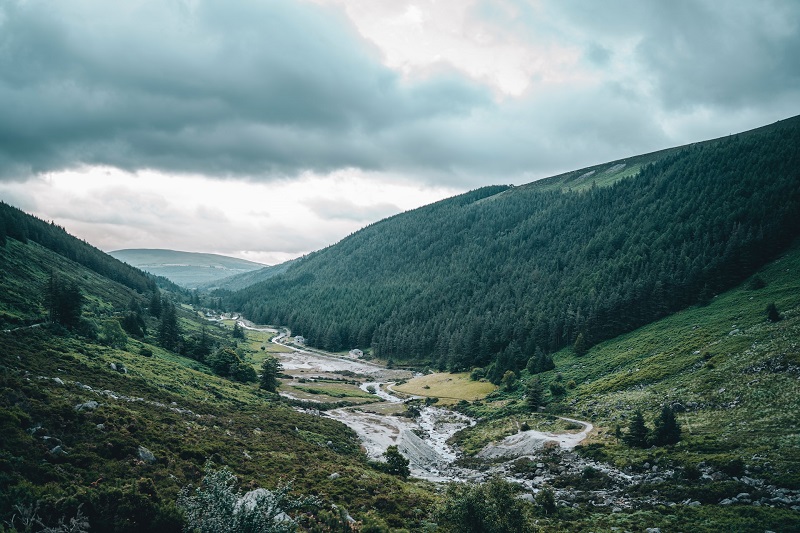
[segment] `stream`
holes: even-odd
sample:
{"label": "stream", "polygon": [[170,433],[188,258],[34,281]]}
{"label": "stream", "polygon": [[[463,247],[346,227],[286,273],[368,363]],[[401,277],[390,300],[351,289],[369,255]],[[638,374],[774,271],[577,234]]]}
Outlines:
{"label": "stream", "polygon": [[[392,393],[390,386],[399,380],[413,378],[415,373],[407,370],[391,369],[352,357],[337,355],[291,346],[293,352],[279,353],[284,373],[299,378],[324,377],[326,373],[333,374],[346,371],[368,376],[367,380],[359,386],[363,391],[373,392],[383,402],[335,409],[319,413],[344,423],[357,433],[370,459],[379,460],[388,446],[397,445],[399,450],[408,460],[412,476],[436,482],[475,480],[483,480],[487,475],[500,472],[510,480],[530,485],[521,479],[515,479],[500,465],[521,457],[533,457],[549,440],[565,450],[570,450],[583,440],[593,428],[590,423],[577,420],[565,419],[584,426],[580,433],[551,434],[534,430],[522,431],[485,447],[477,456],[497,463],[497,467],[482,471],[460,467],[454,464],[459,455],[446,441],[457,432],[477,422],[462,414],[442,407],[421,405],[419,417],[411,418],[396,415],[401,411],[400,404],[407,400]],[[272,342],[286,346],[286,333],[280,333]],[[242,325],[250,329],[257,329],[251,325]],[[289,392],[283,395],[293,397]]]}

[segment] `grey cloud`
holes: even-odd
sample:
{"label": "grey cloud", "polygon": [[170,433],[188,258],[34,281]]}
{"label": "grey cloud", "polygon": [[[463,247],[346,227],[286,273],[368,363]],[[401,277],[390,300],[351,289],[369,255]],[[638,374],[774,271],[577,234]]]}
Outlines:
{"label": "grey cloud", "polygon": [[309,199],[303,203],[313,212],[323,219],[340,219],[361,222],[369,222],[382,219],[398,213],[403,210],[399,207],[390,203],[382,203],[367,205],[360,205],[348,200],[338,199]]}
{"label": "grey cloud", "polygon": [[666,106],[679,108],[701,104],[715,105],[730,108],[777,97],[788,92],[800,96],[800,5],[795,2],[742,3],[738,4],[697,2],[690,10],[686,4],[678,2],[675,9],[664,9],[663,5],[653,15],[660,23],[650,25],[650,31],[639,45],[639,55],[657,81],[661,96]]}
{"label": "grey cloud", "polygon": [[511,28],[517,36],[559,41],[583,47],[583,60],[598,70],[616,57],[615,47],[624,39],[640,39],[634,55],[641,81],[653,87],[654,99],[636,87],[636,80],[611,80],[584,87],[533,90],[523,98],[496,102],[488,89],[452,70],[441,70],[419,80],[405,80],[381,64],[380,55],[337,9],[304,2],[213,1],[116,3],[96,0],[0,2],[0,178],[11,179],[88,164],[109,165],[132,171],[144,169],[260,179],[291,176],[307,170],[322,172],[349,167],[411,174],[423,180],[466,186],[523,179],[674,144],[661,128],[657,115],[704,105],[721,109],[762,108],[765,101],[781,101],[780,107],[771,106],[769,121],[799,112],[800,64],[799,4],[787,0],[764,3],[654,2],[623,1],[585,4],[516,2],[518,9],[498,9],[494,2],[477,2],[475,14]]}
{"label": "grey cloud", "polygon": [[0,44],[0,109],[5,119],[0,123],[0,159],[3,174],[35,173],[82,164],[107,164],[130,170],[157,168],[162,170],[236,175],[291,174],[308,169],[325,171],[343,166],[381,167],[371,137],[399,124],[441,116],[462,115],[491,102],[489,91],[453,73],[409,84],[380,64],[377,52],[364,42],[340,12],[306,3],[196,2],[191,9],[173,3],[145,2],[133,6],[101,2],[34,2],[5,4]]}

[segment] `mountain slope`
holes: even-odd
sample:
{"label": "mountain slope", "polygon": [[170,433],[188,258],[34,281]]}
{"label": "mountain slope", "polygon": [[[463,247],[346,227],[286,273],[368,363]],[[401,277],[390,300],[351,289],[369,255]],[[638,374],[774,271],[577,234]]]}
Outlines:
{"label": "mountain slope", "polygon": [[162,276],[185,288],[195,288],[204,283],[212,283],[233,275],[249,272],[263,268],[262,264],[236,258],[215,254],[188,252],[159,249],[127,249],[109,252],[109,255],[152,274]]}
{"label": "mountain slope", "polygon": [[213,281],[204,282],[198,285],[196,289],[210,291],[217,289],[231,291],[235,291],[243,289],[276,276],[285,272],[296,260],[291,260],[280,264],[271,266],[267,266],[260,269],[233,275]]}
{"label": "mountain slope", "polygon": [[[131,306],[146,309],[152,298],[67,257],[77,256],[114,274],[118,267],[133,280],[150,281],[144,274],[110,257],[81,256],[94,249],[54,227],[48,228],[59,252],[36,243],[33,238],[49,243],[31,230],[25,242],[17,239],[19,228],[39,228],[39,221],[16,210],[13,227],[0,246],[0,308],[4,318],[0,334],[0,522],[11,530],[42,531],[79,514],[88,518],[92,531],[181,531],[186,521],[175,505],[180,489],[200,483],[206,461],[226,466],[239,476],[243,486],[271,488],[293,479],[293,494],[318,494],[322,505],[301,515],[303,523],[316,530],[344,519],[328,510],[332,504],[347,505],[357,518],[391,500],[381,517],[395,526],[420,523],[413,510],[430,508],[433,497],[369,466],[353,431],[328,418],[299,413],[252,382],[239,383],[212,373],[213,358],[188,358],[160,347],[159,320],[145,311],[146,333],[106,337]],[[176,306],[180,350],[185,351],[201,337],[209,340],[212,350],[240,354],[253,367],[253,353],[263,358],[263,351],[244,340],[233,338],[231,328],[200,319],[198,312],[182,305]],[[46,295],[51,279],[76,286],[83,300],[80,327],[69,328],[47,323]]]}
{"label": "mountain slope", "polygon": [[316,346],[334,350],[371,346],[378,357],[432,362],[441,368],[460,369],[494,364],[494,379],[507,369],[520,369],[537,348],[550,352],[573,343],[581,333],[588,346],[645,324],[732,287],[786,247],[799,233],[800,209],[800,119],[794,118],[745,134],[641,156],[636,174],[598,184],[593,176],[614,168],[616,173],[626,173],[622,160],[583,171],[565,188],[566,175],[520,187],[485,188],[381,221],[295,264],[284,274],[233,295],[231,305],[258,321],[286,324]]}

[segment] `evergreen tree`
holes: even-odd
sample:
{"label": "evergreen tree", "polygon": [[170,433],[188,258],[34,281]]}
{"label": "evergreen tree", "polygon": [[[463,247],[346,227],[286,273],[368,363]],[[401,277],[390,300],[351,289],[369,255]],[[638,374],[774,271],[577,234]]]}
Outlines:
{"label": "evergreen tree", "polygon": [[782,318],[774,302],[772,302],[767,306],[766,310],[766,314],[769,321],[774,322],[779,322]]}
{"label": "evergreen tree", "polygon": [[267,356],[262,363],[260,370],[261,374],[260,379],[259,388],[275,393],[279,385],[278,374],[283,370],[282,365],[278,359],[272,356]]}
{"label": "evergreen tree", "polygon": [[623,438],[626,444],[632,447],[638,447],[642,448],[647,447],[649,434],[649,430],[646,426],[642,412],[637,409],[634,413],[630,423],[628,433]]}
{"label": "evergreen tree", "polygon": [[149,311],[150,315],[156,318],[160,318],[162,310],[162,302],[160,293],[157,288],[153,294],[150,302]]}
{"label": "evergreen tree", "polygon": [[48,281],[47,290],[45,297],[45,302],[49,312],[50,320],[55,323],[59,324],[68,328],[74,328],[79,325],[81,316],[82,309],[85,299],[77,285],[73,282],[63,280],[53,273],[52,273]]}
{"label": "evergreen tree", "polygon": [[674,412],[670,406],[666,405],[662,408],[661,414],[655,421],[655,425],[653,435],[653,443],[658,446],[673,444],[677,443],[680,439],[681,429],[675,417]]}
{"label": "evergreen tree", "polygon": [[538,411],[539,407],[545,405],[544,396],[544,386],[538,377],[530,379],[526,388],[526,403],[530,411],[534,412]]}
{"label": "evergreen tree", "polygon": [[386,472],[392,475],[396,475],[400,477],[405,478],[410,475],[409,460],[401,453],[396,445],[389,445],[383,455],[386,460]]}
{"label": "evergreen tree", "polygon": [[573,349],[576,355],[581,356],[585,355],[588,351],[589,347],[587,342],[583,333],[579,333],[577,336],[573,346]]}
{"label": "evergreen tree", "polygon": [[158,333],[159,344],[164,348],[171,351],[177,352],[180,348],[181,334],[177,318],[176,307],[170,302],[166,300],[161,311],[161,320]]}

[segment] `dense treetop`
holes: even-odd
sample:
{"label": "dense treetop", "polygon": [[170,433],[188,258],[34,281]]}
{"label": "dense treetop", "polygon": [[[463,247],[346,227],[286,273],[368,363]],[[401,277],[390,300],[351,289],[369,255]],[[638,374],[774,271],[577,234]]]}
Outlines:
{"label": "dense treetop", "polygon": [[706,302],[715,294],[739,282],[791,243],[800,232],[800,120],[791,119],[761,130],[660,153],[631,176],[587,186],[592,173],[582,173],[584,186],[573,188],[548,185],[548,180],[521,187],[486,187],[378,222],[292,265],[286,273],[233,294],[229,303],[256,321],[287,325],[314,345],[333,350],[371,346],[377,355],[399,359],[431,360],[450,369],[486,365],[496,360],[503,369],[522,367],[538,348],[548,352],[574,343],[580,333],[587,346],[635,328],[686,306]]}

